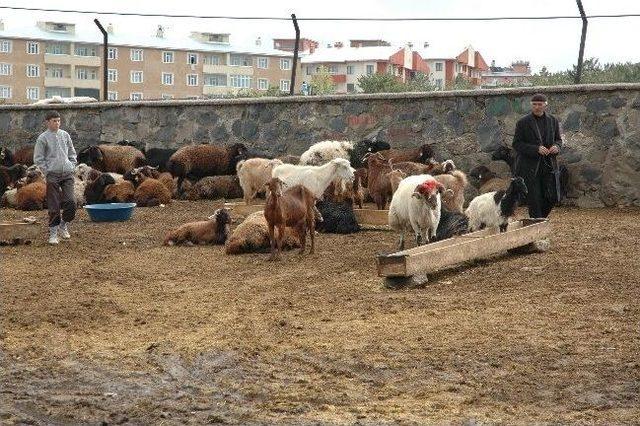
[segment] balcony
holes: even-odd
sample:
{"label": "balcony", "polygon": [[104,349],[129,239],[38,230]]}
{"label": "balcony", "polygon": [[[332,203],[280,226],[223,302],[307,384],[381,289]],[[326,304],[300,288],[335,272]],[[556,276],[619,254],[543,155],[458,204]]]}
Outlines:
{"label": "balcony", "polygon": [[51,77],[45,76],[44,81],[45,86],[50,87],[71,87],[73,86],[73,82],[71,78],[67,77]]}
{"label": "balcony", "polygon": [[89,66],[96,67],[100,66],[100,56],[80,56],[65,54],[53,54],[45,53],[44,57],[45,63],[58,64],[72,65],[79,66]]}
{"label": "balcony", "polygon": [[232,87],[222,86],[205,86],[207,85],[203,86],[203,95],[222,95],[227,94],[233,91],[237,91],[239,89],[230,88]]}
{"label": "balcony", "polygon": [[210,74],[226,74],[237,75],[235,74],[244,75],[254,75],[254,68],[251,66],[241,66],[219,65],[213,65],[203,64],[203,73]]}
{"label": "balcony", "polygon": [[101,80],[97,79],[75,79],[74,78],[73,83],[74,88],[85,88],[100,89],[101,87]]}

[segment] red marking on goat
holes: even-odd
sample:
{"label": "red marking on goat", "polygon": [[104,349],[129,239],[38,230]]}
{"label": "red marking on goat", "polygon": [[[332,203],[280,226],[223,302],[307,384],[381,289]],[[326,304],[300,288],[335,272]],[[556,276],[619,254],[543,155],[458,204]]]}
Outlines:
{"label": "red marking on goat", "polygon": [[442,184],[441,184],[435,180],[430,179],[417,186],[416,191],[417,192],[424,195],[429,195],[435,192],[441,187],[442,187]]}

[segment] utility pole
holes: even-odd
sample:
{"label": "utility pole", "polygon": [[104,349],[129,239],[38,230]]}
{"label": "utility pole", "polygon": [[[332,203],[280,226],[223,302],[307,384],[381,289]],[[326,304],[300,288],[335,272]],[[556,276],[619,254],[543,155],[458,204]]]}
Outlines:
{"label": "utility pole", "polygon": [[296,73],[298,58],[299,44],[300,36],[300,32],[297,20],[295,14],[291,14],[291,16],[295,30],[295,39],[294,54],[291,75],[291,83],[289,93],[289,95],[293,95],[294,93],[296,81]]}
{"label": "utility pole", "polygon": [[103,35],[103,86],[103,100],[106,101],[108,100],[108,33],[101,24],[98,19],[94,19],[94,23],[96,24]]}
{"label": "utility pole", "polygon": [[576,0],[577,4],[582,20],[582,29],[578,60],[576,72],[574,79],[574,83],[578,84],[580,83],[583,65],[583,59],[587,28],[588,22],[582,3],[582,0]]}

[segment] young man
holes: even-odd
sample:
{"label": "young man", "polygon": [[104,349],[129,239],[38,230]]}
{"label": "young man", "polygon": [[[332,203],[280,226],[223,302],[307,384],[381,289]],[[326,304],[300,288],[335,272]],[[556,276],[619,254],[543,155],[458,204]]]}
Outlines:
{"label": "young man", "polygon": [[58,234],[64,239],[70,239],[68,223],[74,219],[76,211],[76,202],[74,196],[74,169],[77,163],[76,154],[70,135],[65,131],[60,129],[60,114],[56,111],[49,111],[45,117],[47,130],[38,136],[34,149],[34,163],[44,172],[46,179],[47,200],[49,220],[49,244],[59,244]]}
{"label": "young man", "polygon": [[535,94],[531,99],[531,113],[523,117],[517,122],[513,142],[513,147],[517,153],[515,173],[524,179],[528,189],[528,195],[529,217],[534,218],[547,218],[554,205],[560,202],[558,175],[557,155],[562,147],[562,142],[558,120],[553,116],[545,112],[547,105],[547,98],[542,94]]}

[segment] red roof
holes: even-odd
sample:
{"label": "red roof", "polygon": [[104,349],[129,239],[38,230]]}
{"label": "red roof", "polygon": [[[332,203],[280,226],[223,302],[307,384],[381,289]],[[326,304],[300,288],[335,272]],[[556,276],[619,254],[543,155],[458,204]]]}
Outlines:
{"label": "red roof", "polygon": [[483,71],[485,71],[489,69],[488,65],[487,64],[480,53],[477,50],[475,53],[475,68],[477,68]]}
{"label": "red roof", "polygon": [[412,56],[412,69],[415,71],[421,72],[427,74],[431,71],[430,70],[428,64],[419,54],[419,53],[414,51]]}

